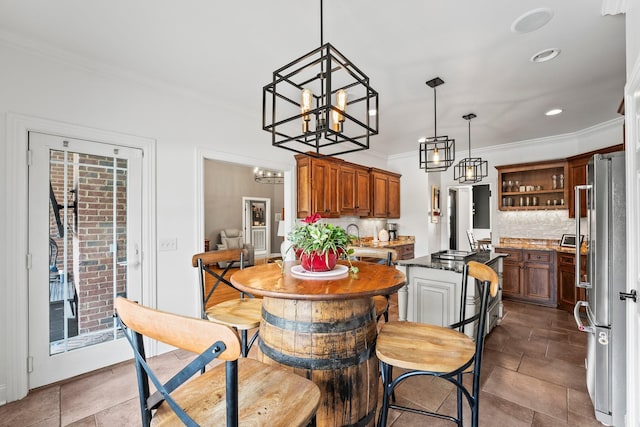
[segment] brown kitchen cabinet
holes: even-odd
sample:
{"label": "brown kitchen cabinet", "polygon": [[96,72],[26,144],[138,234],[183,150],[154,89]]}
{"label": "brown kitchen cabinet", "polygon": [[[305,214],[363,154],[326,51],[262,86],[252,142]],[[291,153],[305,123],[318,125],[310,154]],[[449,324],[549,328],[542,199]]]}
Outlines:
{"label": "brown kitchen cabinet", "polygon": [[556,307],[555,255],[555,251],[547,250],[534,250],[498,247],[494,250],[498,253],[503,253],[508,255],[503,261],[503,297],[548,306]]}
{"label": "brown kitchen cabinet", "polygon": [[340,163],[336,161],[316,158],[304,155],[296,155],[297,167],[297,217],[302,218],[317,213],[326,218],[335,218],[340,216],[340,211],[339,207],[341,191],[339,186],[340,178]]}
{"label": "brown kitchen cabinet", "polygon": [[414,243],[410,243],[412,244],[406,244],[393,246],[393,249],[395,249],[397,253],[397,256],[399,260],[404,260],[411,259],[415,258],[414,251]]}
{"label": "brown kitchen cabinet", "polygon": [[[496,166],[498,173],[498,209],[504,211],[519,210],[550,210],[567,209],[568,205],[567,164],[566,160],[553,160],[555,161],[536,162],[511,165]],[[554,186],[554,175],[555,177],[555,189]]]}
{"label": "brown kitchen cabinet", "polygon": [[[568,188],[569,192],[567,200],[568,200],[568,214],[570,218],[575,218],[575,192],[574,187],[578,185],[582,185],[586,184],[587,170],[587,165],[589,161],[595,154],[602,153],[606,153],[620,151],[624,151],[624,144],[619,144],[617,145],[585,153],[568,158]],[[586,198],[583,193],[581,198],[580,217],[586,217]]]}
{"label": "brown kitchen cabinet", "polygon": [[345,162],[340,168],[340,178],[341,194],[340,215],[359,216],[365,217],[370,215],[370,174],[367,168]]}
{"label": "brown kitchen cabinet", "polygon": [[378,218],[400,218],[400,179],[401,175],[373,168],[370,170],[371,188],[371,216]]}
{"label": "brown kitchen cabinet", "polygon": [[[557,282],[558,295],[557,296],[558,308],[572,313],[575,305],[578,300],[586,300],[586,294],[585,289],[576,287],[575,272],[575,254],[559,252],[557,256],[558,273]],[[586,256],[580,257],[581,267],[581,274],[586,274]]]}

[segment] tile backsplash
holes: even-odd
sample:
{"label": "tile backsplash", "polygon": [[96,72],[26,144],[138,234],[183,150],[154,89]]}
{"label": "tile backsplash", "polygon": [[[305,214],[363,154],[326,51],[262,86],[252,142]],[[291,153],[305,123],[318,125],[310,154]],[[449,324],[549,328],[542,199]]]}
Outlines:
{"label": "tile backsplash", "polygon": [[[538,239],[551,239],[560,240],[564,233],[575,234],[575,219],[568,217],[567,210],[561,210],[549,211],[541,210],[539,211],[517,211],[509,212],[495,211],[496,215],[493,222],[493,232],[494,242],[498,242],[501,237],[516,237]],[[583,218],[581,225],[582,229],[586,230],[586,225]]]}

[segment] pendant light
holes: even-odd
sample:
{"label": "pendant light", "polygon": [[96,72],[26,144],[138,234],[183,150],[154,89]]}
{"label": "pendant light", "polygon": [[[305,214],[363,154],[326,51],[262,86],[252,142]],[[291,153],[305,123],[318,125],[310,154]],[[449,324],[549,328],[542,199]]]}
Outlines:
{"label": "pendant light", "polygon": [[426,82],[429,87],[433,88],[434,94],[434,137],[424,137],[417,140],[420,144],[419,155],[419,167],[427,172],[439,172],[447,170],[453,163],[455,159],[455,140],[447,138],[449,136],[437,136],[437,110],[436,87],[444,83],[441,78],[437,77]]}
{"label": "pendant light", "polygon": [[470,127],[472,118],[478,117],[474,113],[470,113],[462,117],[468,121],[469,154],[469,157],[463,159],[454,167],[454,179],[463,184],[467,184],[480,182],[483,178],[488,176],[488,162],[484,161],[480,158],[471,158],[471,134]]}
{"label": "pendant light", "polygon": [[273,72],[273,81],[263,87],[262,125],[264,130],[271,133],[272,145],[295,152],[320,157],[332,156],[369,149],[369,137],[378,134],[378,94],[369,84],[369,78],[331,44],[323,42],[323,1],[320,0],[320,47],[308,53]]}

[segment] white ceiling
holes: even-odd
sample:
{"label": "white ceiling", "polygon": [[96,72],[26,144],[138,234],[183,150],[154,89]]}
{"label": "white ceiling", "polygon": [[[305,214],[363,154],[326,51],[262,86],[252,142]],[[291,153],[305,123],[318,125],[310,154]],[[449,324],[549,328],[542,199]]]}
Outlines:
{"label": "white ceiling", "polygon": [[[488,146],[574,132],[619,117],[616,112],[623,96],[625,77],[624,15],[601,16],[602,0],[389,0],[324,0],[324,42],[330,42],[367,75],[380,96],[380,134],[372,138],[371,149],[388,155],[417,150],[419,136],[433,136],[433,90],[424,83],[439,75],[446,83],[437,89],[438,134],[456,138],[459,150],[467,147],[467,123],[461,116],[471,112],[478,114],[471,127],[473,147]],[[320,45],[319,0],[222,1],[200,0],[0,0],[0,38],[49,52],[91,67],[192,93],[255,113],[256,121],[247,125],[261,129],[262,86],[269,82],[273,71]],[[521,34],[509,30],[514,19],[533,8],[550,7],[555,14],[549,23],[538,31]],[[545,48],[560,48],[562,53],[553,61],[535,64],[528,59]],[[557,106],[565,112],[555,117],[545,117],[544,112]],[[261,131],[266,144],[271,137]]]}

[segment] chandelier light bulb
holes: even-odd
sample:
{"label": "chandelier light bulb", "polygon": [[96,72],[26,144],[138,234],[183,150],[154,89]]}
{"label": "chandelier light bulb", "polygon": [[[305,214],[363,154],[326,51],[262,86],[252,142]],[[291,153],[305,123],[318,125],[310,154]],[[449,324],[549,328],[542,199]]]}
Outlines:
{"label": "chandelier light bulb", "polygon": [[347,100],[347,91],[341,89],[336,92],[336,107],[341,111],[332,110],[333,130],[337,132],[341,132],[341,125],[345,119],[342,113],[346,110]]}
{"label": "chandelier light bulb", "polygon": [[440,160],[440,156],[438,148],[436,147],[433,152],[433,156],[432,159],[435,164],[439,164]]}
{"label": "chandelier light bulb", "polygon": [[301,94],[301,111],[303,120],[302,125],[302,129],[304,133],[309,132],[309,127],[310,115],[308,114],[312,107],[313,99],[313,95],[311,89],[304,89]]}
{"label": "chandelier light bulb", "polygon": [[473,179],[474,177],[473,168],[470,166],[467,167],[466,177],[469,179]]}

